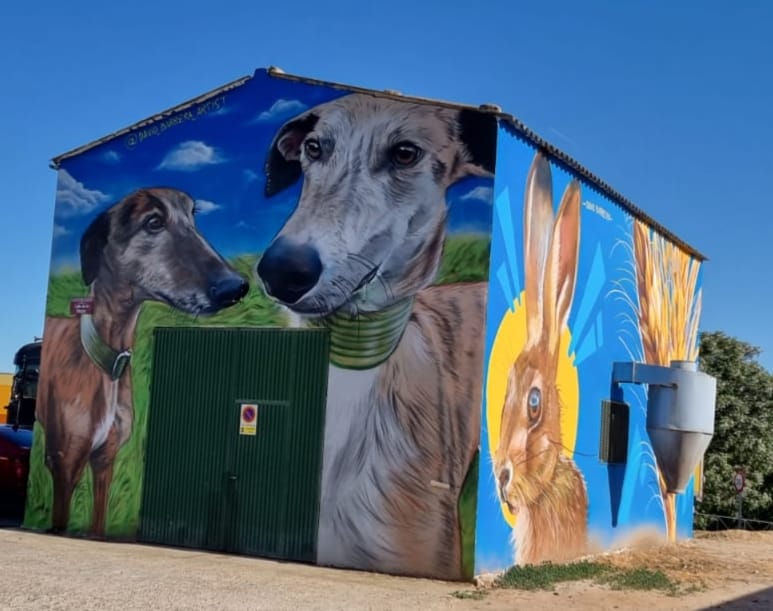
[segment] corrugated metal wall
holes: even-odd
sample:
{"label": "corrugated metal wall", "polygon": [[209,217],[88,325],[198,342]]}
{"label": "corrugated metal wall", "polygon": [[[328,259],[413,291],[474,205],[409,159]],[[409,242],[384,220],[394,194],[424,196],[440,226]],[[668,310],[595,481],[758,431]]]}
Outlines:
{"label": "corrugated metal wall", "polygon": [[[140,536],[144,541],[313,562],[315,558],[329,345],[325,330],[156,328]],[[240,407],[244,402],[258,405],[255,435],[240,435]]]}

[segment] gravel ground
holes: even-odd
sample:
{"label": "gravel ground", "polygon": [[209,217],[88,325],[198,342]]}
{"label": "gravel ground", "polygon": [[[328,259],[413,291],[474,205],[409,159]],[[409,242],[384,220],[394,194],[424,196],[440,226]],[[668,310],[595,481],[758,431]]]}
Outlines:
{"label": "gravel ground", "polygon": [[152,546],[92,541],[46,535],[17,530],[0,530],[0,553],[4,575],[0,583],[0,609],[78,609],[84,611],[112,609],[223,609],[368,609],[407,608],[440,609],[462,602],[449,595],[461,585],[423,580],[410,580],[361,572],[331,570],[312,566]]}
{"label": "gravel ground", "polygon": [[695,609],[717,608],[720,603],[735,599],[734,603],[721,605],[726,609],[773,609],[773,533],[705,536],[684,544],[617,555],[615,563],[655,565],[680,578],[692,576],[703,585],[700,592],[676,598],[653,592],[618,592],[585,583],[560,584],[554,592],[489,591],[479,600],[457,598],[455,591],[475,592],[472,585],[386,576],[362,572],[337,570],[250,558],[133,544],[101,542],[46,535],[14,529],[0,529],[0,560],[3,566],[0,584],[0,610],[45,609],[76,609],[80,611],[115,609],[225,609],[421,609],[511,609],[521,607],[545,610],[594,609]]}

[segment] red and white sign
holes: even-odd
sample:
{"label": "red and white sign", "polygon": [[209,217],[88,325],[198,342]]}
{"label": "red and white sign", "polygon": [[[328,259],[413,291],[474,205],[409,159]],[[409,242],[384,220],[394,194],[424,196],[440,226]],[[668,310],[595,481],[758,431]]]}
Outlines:
{"label": "red and white sign", "polygon": [[70,300],[70,314],[73,316],[77,316],[85,314],[93,314],[93,306],[94,300],[90,297],[85,297],[83,298],[74,298]]}
{"label": "red and white sign", "polygon": [[240,427],[239,431],[240,435],[246,435],[255,436],[257,428],[257,420],[258,404],[241,404],[240,413]]}
{"label": "red and white sign", "polygon": [[733,477],[733,484],[737,493],[737,494],[741,494],[745,487],[745,474],[743,469],[735,469],[735,473]]}

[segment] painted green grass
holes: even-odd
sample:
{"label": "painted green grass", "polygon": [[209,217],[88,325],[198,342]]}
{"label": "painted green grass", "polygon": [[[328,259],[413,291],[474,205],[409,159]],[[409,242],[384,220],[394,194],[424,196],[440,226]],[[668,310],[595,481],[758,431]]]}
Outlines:
{"label": "painted green grass", "polygon": [[462,486],[458,503],[461,538],[461,549],[462,577],[470,581],[474,576],[475,534],[476,526],[476,515],[478,488],[479,466],[479,452],[476,452]]}
{"label": "painted green grass", "polygon": [[88,289],[84,284],[81,277],[80,270],[74,269],[50,278],[48,289],[46,308],[46,315],[51,316],[69,316],[70,312],[69,308],[70,300],[75,297],[85,297],[88,293]]}
{"label": "painted green grass", "polygon": [[439,271],[435,283],[442,284],[457,282],[475,282],[488,280],[490,244],[490,237],[473,234],[462,234],[448,238],[445,245],[444,252]]}
{"label": "painted green grass", "polygon": [[[117,455],[113,480],[109,494],[106,536],[115,539],[133,538],[136,534],[140,510],[153,343],[152,333],[155,326],[223,326],[246,327],[283,326],[287,323],[279,309],[256,287],[255,270],[257,256],[242,255],[229,262],[250,281],[250,291],[242,302],[213,316],[195,318],[158,303],[146,303],[141,310],[136,333],[132,366],[134,413],[133,434]],[[489,237],[455,236],[447,240],[437,283],[445,283],[486,280],[488,276]],[[44,444],[40,425],[36,423],[31,458],[27,505],[24,524],[27,528],[44,530],[50,526],[52,502],[52,483],[50,474],[44,463]],[[72,270],[50,277],[46,310],[47,316],[69,316],[70,298],[86,296],[88,292],[81,279],[79,270]],[[73,494],[69,532],[76,534],[86,533],[90,524],[92,508],[92,476],[88,466]],[[465,547],[465,572],[471,569],[471,538],[474,527],[475,506],[470,492],[463,500],[460,509]]]}

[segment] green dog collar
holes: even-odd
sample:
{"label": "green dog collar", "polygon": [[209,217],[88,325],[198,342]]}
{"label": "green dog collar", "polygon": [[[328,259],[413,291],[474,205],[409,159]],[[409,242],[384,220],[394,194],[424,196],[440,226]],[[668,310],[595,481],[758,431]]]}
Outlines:
{"label": "green dog collar", "polygon": [[405,298],[379,311],[360,313],[354,316],[337,312],[312,324],[330,329],[330,362],[339,368],[354,370],[364,370],[373,368],[383,363],[390,357],[397,347],[407,326],[412,311],[414,298]]}
{"label": "green dog collar", "polygon": [[80,333],[82,346],[91,360],[114,381],[121,377],[130,361],[131,357],[131,350],[116,351],[105,343],[100,336],[94,324],[90,314],[82,314],[80,318]]}

